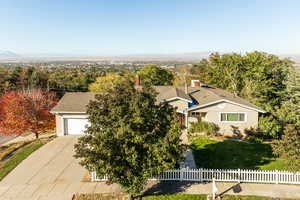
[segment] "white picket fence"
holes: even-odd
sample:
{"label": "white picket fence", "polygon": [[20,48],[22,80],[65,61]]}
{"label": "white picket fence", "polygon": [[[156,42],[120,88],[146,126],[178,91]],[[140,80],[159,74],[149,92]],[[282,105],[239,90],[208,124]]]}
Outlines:
{"label": "white picket fence", "polygon": [[[300,173],[298,172],[294,173],[285,171],[271,171],[255,170],[233,169],[188,169],[182,168],[184,169],[179,169],[171,170],[164,172],[156,176],[152,176],[154,177],[149,180],[174,181],[195,181],[200,182],[207,181],[211,181],[215,178],[215,181],[224,182],[237,182],[260,183],[271,183],[280,184],[278,183],[287,184],[300,184]],[[91,172],[92,181],[104,181],[109,179],[105,176],[103,177],[98,177],[95,172]]]}

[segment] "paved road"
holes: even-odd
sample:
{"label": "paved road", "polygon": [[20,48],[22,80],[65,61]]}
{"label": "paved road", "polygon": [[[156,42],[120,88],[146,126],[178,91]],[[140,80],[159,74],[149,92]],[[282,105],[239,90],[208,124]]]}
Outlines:
{"label": "paved road", "polygon": [[5,143],[13,139],[14,138],[16,138],[14,136],[10,136],[0,135],[0,145]]}

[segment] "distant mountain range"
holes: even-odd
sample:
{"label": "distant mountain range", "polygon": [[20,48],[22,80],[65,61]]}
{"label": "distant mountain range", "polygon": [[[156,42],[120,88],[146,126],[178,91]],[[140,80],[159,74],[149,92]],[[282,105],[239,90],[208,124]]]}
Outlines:
{"label": "distant mountain range", "polygon": [[11,51],[4,50],[0,50],[0,58],[12,58],[19,57],[21,56]]}
{"label": "distant mountain range", "polygon": [[192,62],[197,62],[204,58],[207,58],[212,52],[207,52],[185,53],[163,54],[156,53],[158,54],[135,54],[121,55],[99,56],[44,56],[46,55],[40,56],[20,56],[10,51],[0,51],[0,61],[3,62],[43,62],[62,61],[66,62],[71,61],[95,61],[93,62],[102,61],[123,61],[127,62],[136,61],[169,61]]}
{"label": "distant mountain range", "polygon": [[[10,62],[34,62],[65,61],[179,61],[198,62],[202,59],[207,58],[214,51],[200,52],[184,53],[162,54],[134,54],[122,55],[100,56],[21,56],[11,51],[5,50],[0,50],[0,61],[5,62],[5,61]],[[300,63],[300,55],[294,54],[283,54],[278,57],[285,58],[289,58],[296,62],[296,63]],[[220,52],[218,53],[222,54],[225,52]]]}
{"label": "distant mountain range", "polygon": [[285,58],[289,58],[295,62],[298,63],[300,63],[300,55],[294,54],[289,54],[285,55],[281,55],[278,57]]}

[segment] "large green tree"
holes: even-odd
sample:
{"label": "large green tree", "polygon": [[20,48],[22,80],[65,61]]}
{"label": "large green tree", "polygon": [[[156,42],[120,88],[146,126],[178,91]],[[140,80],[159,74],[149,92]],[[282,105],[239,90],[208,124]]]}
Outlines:
{"label": "large green tree", "polygon": [[281,106],[286,94],[288,75],[293,63],[287,59],[281,59],[277,56],[261,52],[253,52],[243,55],[234,53],[221,55],[217,53],[213,54],[206,60],[201,61],[200,64],[194,66],[192,70],[194,73],[198,74],[200,79],[206,82],[207,84],[230,91],[240,96],[245,98],[267,110],[268,111],[272,111],[275,106]]}
{"label": "large green tree", "polygon": [[81,159],[81,164],[91,171],[96,171],[99,176],[107,175],[113,183],[118,183],[126,191],[132,195],[137,195],[142,191],[148,179],[153,175],[172,168],[182,159],[182,153],[185,147],[180,144],[180,139],[181,131],[174,115],[174,108],[165,103],[156,104],[156,92],[150,87],[146,86],[142,89],[136,90],[133,81],[127,79],[121,82],[117,82],[112,88],[108,88],[107,92],[96,95],[96,100],[90,102],[87,111],[91,125],[87,130],[87,134],[79,139],[78,143],[75,147],[76,151],[76,157]]}
{"label": "large green tree", "polygon": [[100,93],[106,91],[111,88],[118,82],[122,81],[124,77],[116,73],[110,72],[112,73],[108,73],[104,76],[98,77],[95,82],[94,82],[89,85],[89,89],[91,92]]}
{"label": "large green tree", "polygon": [[155,65],[147,65],[144,67],[139,71],[137,73],[140,77],[141,78],[141,82],[145,84],[158,85],[172,85],[174,79],[174,75],[173,74],[170,70],[159,67]]}
{"label": "large green tree", "polygon": [[289,123],[296,123],[298,120],[296,109],[297,107],[295,103],[300,95],[296,95],[295,91],[300,91],[298,86],[297,79],[293,75],[293,62],[288,59],[281,59],[277,56],[261,52],[252,52],[244,54],[245,55],[233,53],[221,55],[217,53],[213,54],[207,59],[202,60],[199,64],[195,65],[191,70],[194,75],[198,75],[199,79],[212,86],[224,89],[244,98],[266,110],[269,113],[264,116],[260,117],[259,124],[259,134],[264,137],[281,138],[283,127]]}

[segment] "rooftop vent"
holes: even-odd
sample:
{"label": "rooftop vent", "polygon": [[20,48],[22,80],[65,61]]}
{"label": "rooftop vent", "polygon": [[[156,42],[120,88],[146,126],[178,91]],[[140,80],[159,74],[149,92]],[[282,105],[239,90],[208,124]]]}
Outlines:
{"label": "rooftop vent", "polygon": [[204,88],[211,88],[211,87],[205,84],[201,84],[201,87]]}

